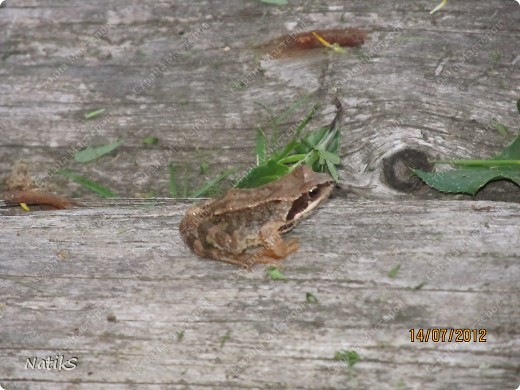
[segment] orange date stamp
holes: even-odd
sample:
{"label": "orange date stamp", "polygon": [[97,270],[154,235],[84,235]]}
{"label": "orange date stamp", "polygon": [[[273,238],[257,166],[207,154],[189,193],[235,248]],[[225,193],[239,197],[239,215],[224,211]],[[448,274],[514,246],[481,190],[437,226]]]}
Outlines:
{"label": "orange date stamp", "polygon": [[417,329],[413,328],[409,330],[410,336],[410,341],[412,342],[455,342],[459,343],[468,342],[487,342],[486,337],[487,333],[487,329],[477,329],[461,328],[457,329],[451,328],[419,328]]}

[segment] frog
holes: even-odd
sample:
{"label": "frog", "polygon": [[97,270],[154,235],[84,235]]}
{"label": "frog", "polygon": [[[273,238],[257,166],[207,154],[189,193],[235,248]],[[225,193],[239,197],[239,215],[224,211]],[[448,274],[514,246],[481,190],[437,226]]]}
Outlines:
{"label": "frog", "polygon": [[179,231],[184,242],[194,253],[203,258],[217,260],[243,267],[250,270],[254,264],[273,264],[298,250],[299,244],[296,238],[284,240],[282,235],[290,231],[302,220],[310,216],[322,203],[328,199],[334,187],[334,181],[328,174],[313,171],[308,165],[301,164],[281,178],[256,188],[242,189],[232,189],[220,198],[209,200],[189,208],[179,224]]}

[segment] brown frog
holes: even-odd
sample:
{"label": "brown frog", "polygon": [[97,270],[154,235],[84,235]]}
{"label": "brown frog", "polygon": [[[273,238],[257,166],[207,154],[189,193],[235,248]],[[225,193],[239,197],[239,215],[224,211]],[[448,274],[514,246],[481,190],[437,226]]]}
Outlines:
{"label": "brown frog", "polygon": [[329,197],[334,185],[332,178],[324,173],[317,173],[304,165],[300,165],[291,172],[278,180],[254,189],[232,189],[223,197],[196,205],[189,209],[180,224],[179,229],[184,242],[199,256],[231,263],[248,269],[256,263],[270,263],[287,256],[298,249],[298,240],[294,239],[284,241],[281,234],[291,230],[299,220],[305,218],[321,203]]}

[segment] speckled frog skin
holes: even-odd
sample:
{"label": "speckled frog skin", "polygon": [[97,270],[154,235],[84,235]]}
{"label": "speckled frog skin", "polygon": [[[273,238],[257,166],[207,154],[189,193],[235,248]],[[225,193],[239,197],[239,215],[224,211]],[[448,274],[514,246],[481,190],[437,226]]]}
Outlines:
{"label": "speckled frog skin", "polygon": [[305,165],[300,165],[290,173],[276,181],[254,189],[232,189],[223,197],[205,202],[191,207],[180,223],[179,230],[184,241],[193,252],[202,257],[231,263],[248,269],[256,263],[272,263],[289,255],[298,249],[297,239],[284,240],[282,234],[290,230],[302,219],[306,217],[324,201],[328,198],[334,186],[333,181],[329,175],[315,172]]}

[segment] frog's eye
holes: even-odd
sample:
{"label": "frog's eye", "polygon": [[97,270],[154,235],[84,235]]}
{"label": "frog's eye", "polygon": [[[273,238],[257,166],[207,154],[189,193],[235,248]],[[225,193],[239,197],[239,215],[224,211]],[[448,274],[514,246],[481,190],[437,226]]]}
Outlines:
{"label": "frog's eye", "polygon": [[319,193],[319,188],[320,187],[316,186],[309,190],[308,194],[311,199],[315,198]]}

